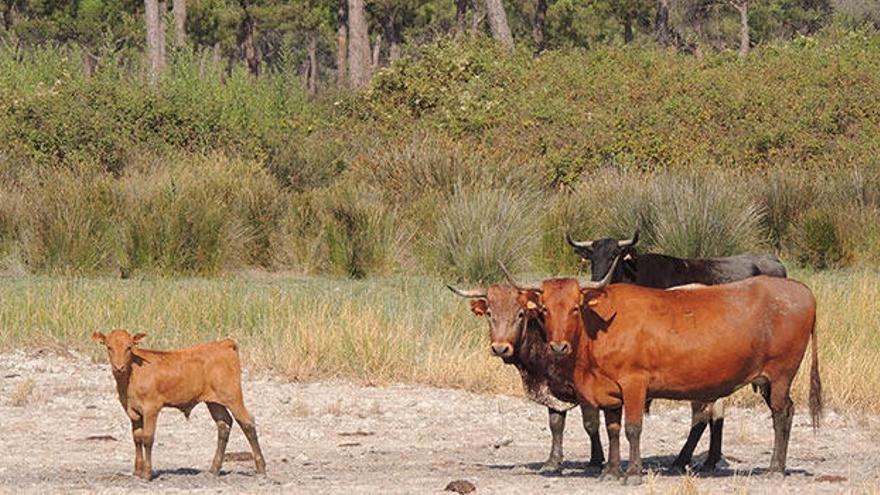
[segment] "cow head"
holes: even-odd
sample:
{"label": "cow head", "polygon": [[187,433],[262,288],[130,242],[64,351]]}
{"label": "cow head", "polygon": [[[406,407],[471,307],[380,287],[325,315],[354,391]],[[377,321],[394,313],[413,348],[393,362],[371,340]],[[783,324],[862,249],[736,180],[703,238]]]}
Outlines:
{"label": "cow head", "polygon": [[601,280],[608,272],[612,261],[619,257],[626,263],[638,254],[634,246],[638,241],[640,235],[637,229],[631,239],[621,240],[608,238],[591,241],[574,241],[567,232],[566,240],[574,249],[577,254],[584,260],[589,259],[591,263],[591,281]]}
{"label": "cow head", "polygon": [[125,330],[118,329],[109,332],[106,336],[99,332],[93,332],[92,339],[96,342],[103,345],[107,348],[109,360],[111,364],[113,374],[116,376],[124,375],[130,371],[131,364],[134,358],[133,350],[139,343],[145,335],[144,333],[139,333],[132,336]]}
{"label": "cow head", "polygon": [[[511,279],[511,283],[519,289],[526,302],[526,308],[534,308],[542,321],[546,339],[552,352],[557,355],[568,355],[576,349],[581,335],[585,329],[585,312],[595,301],[599,301],[598,294],[604,295],[604,290],[610,282],[613,272],[617,266],[619,258],[614,258],[603,280],[586,282],[571,278],[566,278],[546,280],[540,284],[524,285],[518,284]],[[590,298],[585,297],[589,294]]]}
{"label": "cow head", "polygon": [[521,296],[519,291],[510,285],[502,284],[496,284],[485,289],[463,290],[450,286],[447,287],[460,297],[471,298],[471,311],[478,316],[485,316],[489,324],[491,347],[492,353],[506,361],[513,357],[517,347],[521,342],[527,321],[524,306],[525,302],[520,300]]}

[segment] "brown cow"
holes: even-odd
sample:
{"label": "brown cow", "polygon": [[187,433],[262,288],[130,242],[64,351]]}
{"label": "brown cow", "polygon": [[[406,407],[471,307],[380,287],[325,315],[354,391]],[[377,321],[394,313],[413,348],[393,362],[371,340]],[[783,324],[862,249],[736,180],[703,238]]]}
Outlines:
{"label": "brown cow", "polygon": [[106,336],[96,331],[92,336],[94,341],[106,346],[120,401],[131,421],[135,452],[134,474],[148,480],[152,478],[151,454],[158,413],[165,406],[179,409],[188,417],[192,409],[200,402],[205,402],[218,428],[217,449],[210,470],[212,474],[219,474],[232,424],[231,413],[241,427],[251,446],[258,474],[265,474],[265,462],[259,446],[254,419],[244,406],[240,378],[240,363],[236,344],[231,338],[174,351],[160,351],[141,349],[137,346],[146,334],[140,333],[132,336],[124,330],[113,330]]}
{"label": "brown cow", "polygon": [[520,288],[541,313],[550,348],[562,358],[576,362],[573,377],[580,399],[605,410],[609,442],[609,460],[602,475],[621,477],[619,442],[621,407],[625,415],[625,432],[630,445],[630,464],[626,474],[630,481],[641,482],[640,436],[645,400],[655,398],[710,402],[730,394],[748,383],[760,390],[772,413],[775,435],[770,472],[784,472],[793,411],[790,389],[808,343],[812,337],[812,361],[809,405],[814,427],[818,425],[822,405],[815,330],[815,300],[809,288],[789,279],[761,276],[729,284],[695,289],[671,291],[620,284],[605,287],[595,282],[580,283],[576,278],[547,280],[543,284]]}
{"label": "brown cow", "polygon": [[[499,284],[483,288],[462,290],[449,286],[450,290],[459,296],[471,299],[471,311],[478,316],[485,316],[489,325],[492,352],[506,363],[515,366],[520,373],[525,394],[530,400],[547,407],[552,440],[549,457],[541,468],[541,472],[561,472],[563,457],[563,436],[567,411],[578,404],[577,394],[570,379],[572,372],[570,364],[558,363],[547,346],[538,321],[534,318],[528,318],[521,306],[525,302],[517,289],[509,285]],[[599,431],[599,410],[584,403],[581,407],[584,427],[590,438],[591,450],[590,467],[601,467],[604,462]]]}

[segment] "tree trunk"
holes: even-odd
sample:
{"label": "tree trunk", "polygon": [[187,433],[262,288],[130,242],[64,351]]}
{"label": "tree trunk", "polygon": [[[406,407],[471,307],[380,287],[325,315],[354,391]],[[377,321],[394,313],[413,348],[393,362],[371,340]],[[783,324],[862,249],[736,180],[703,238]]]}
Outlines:
{"label": "tree trunk", "polygon": [[624,15],[624,43],[629,44],[633,41],[634,37],[633,32],[633,15],[631,11],[627,11]]}
{"label": "tree trunk", "polygon": [[161,69],[161,51],[159,33],[160,25],[158,0],[144,0],[145,10],[146,44],[148,62],[149,78],[151,82],[155,82]]}
{"label": "tree trunk", "polygon": [[485,0],[489,23],[493,38],[505,47],[509,49],[513,49],[513,39],[508,25],[506,13],[503,5],[502,0]]}
{"label": "tree trunk", "polygon": [[350,86],[354,89],[360,89],[367,85],[371,76],[371,57],[368,30],[364,0],[348,0],[348,54]]}
{"label": "tree trunk", "polygon": [[545,32],[545,24],[547,8],[547,0],[537,0],[536,8],[534,17],[533,28],[533,36],[537,51],[539,53],[544,51],[546,47]]}
{"label": "tree trunk", "polygon": [[381,46],[382,37],[380,33],[376,35],[375,43],[372,50],[372,66],[373,71],[379,67]]}
{"label": "tree trunk", "polygon": [[401,37],[398,25],[394,22],[394,18],[391,16],[386,17],[384,29],[389,46],[388,57],[388,62],[392,63],[396,61],[400,58],[401,48]]}
{"label": "tree trunk", "polygon": [[95,56],[89,51],[87,47],[83,46],[81,48],[83,68],[83,71],[85,79],[90,79],[94,74],[96,70],[96,66],[97,60]]}
{"label": "tree trunk", "polygon": [[468,3],[468,0],[456,0],[456,13],[457,29],[455,35],[456,39],[463,35],[466,31],[466,15]]}
{"label": "tree trunk", "polygon": [[178,49],[184,47],[186,43],[186,0],[173,0],[172,6],[175,24],[175,45]]}
{"label": "tree trunk", "polygon": [[318,33],[313,33],[311,37],[307,48],[309,63],[309,69],[307,90],[310,95],[314,95],[317,93],[319,72],[317,52],[318,46]]}
{"label": "tree trunk", "polygon": [[15,7],[14,2],[10,1],[4,2],[3,21],[5,31],[8,32],[12,29],[15,19]]}
{"label": "tree trunk", "polygon": [[479,35],[482,28],[483,22],[485,19],[486,15],[483,2],[480,0],[470,0],[470,3],[473,13],[471,21],[471,32],[470,34],[471,38],[475,38]]}
{"label": "tree trunk", "polygon": [[748,21],[748,0],[742,0],[742,2],[734,7],[739,11],[740,17],[740,44],[739,55],[742,59],[748,55],[750,48],[750,37]]}
{"label": "tree trunk", "polygon": [[669,25],[669,0],[658,0],[655,19],[655,37],[658,45],[666,47],[674,46],[673,37]]}
{"label": "tree trunk", "polygon": [[339,0],[338,4],[337,13],[338,28],[337,31],[337,85],[344,85],[347,80],[347,71],[348,63],[347,59],[348,49],[348,31],[347,0]]}
{"label": "tree trunk", "polygon": [[162,68],[164,68],[166,57],[166,23],[167,5],[166,0],[159,0],[158,4],[159,16],[159,36],[160,56]]}
{"label": "tree trunk", "polygon": [[241,4],[244,11],[244,16],[240,25],[239,34],[240,45],[250,72],[254,77],[258,77],[260,73],[260,56],[255,43],[256,25],[256,20],[251,16],[246,3],[242,2]]}

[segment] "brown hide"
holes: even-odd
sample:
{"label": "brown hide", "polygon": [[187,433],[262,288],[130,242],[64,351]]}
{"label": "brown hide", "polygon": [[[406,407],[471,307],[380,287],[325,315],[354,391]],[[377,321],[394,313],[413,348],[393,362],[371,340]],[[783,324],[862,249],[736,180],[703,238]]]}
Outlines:
{"label": "brown hide", "polygon": [[245,408],[242,395],[240,362],[236,343],[231,338],[174,351],[160,351],[141,349],[137,347],[144,334],[130,335],[124,330],[113,330],[107,335],[95,332],[91,338],[107,348],[120,402],[132,422],[132,431],[136,449],[135,474],[148,479],[152,477],[151,452],[157,417],[160,410],[165,407],[178,408],[187,415],[199,402],[205,402],[218,426],[218,446],[211,472],[219,473],[233,416],[238,422],[251,445],[258,473],[265,472],[265,463],[258,444],[253,416]]}

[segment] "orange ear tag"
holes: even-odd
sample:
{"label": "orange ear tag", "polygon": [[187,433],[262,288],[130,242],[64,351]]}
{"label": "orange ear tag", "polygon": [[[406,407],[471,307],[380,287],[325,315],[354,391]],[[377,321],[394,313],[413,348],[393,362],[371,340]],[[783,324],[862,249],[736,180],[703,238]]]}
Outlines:
{"label": "orange ear tag", "polygon": [[624,257],[623,259],[626,261],[628,261],[632,259],[633,258],[631,254],[627,253]]}
{"label": "orange ear tag", "polygon": [[592,299],[587,302],[587,304],[588,306],[593,307],[598,305],[599,303],[600,302],[596,299]]}
{"label": "orange ear tag", "polygon": [[533,301],[529,300],[528,300],[526,304],[526,308],[532,310],[537,308],[537,306]]}

